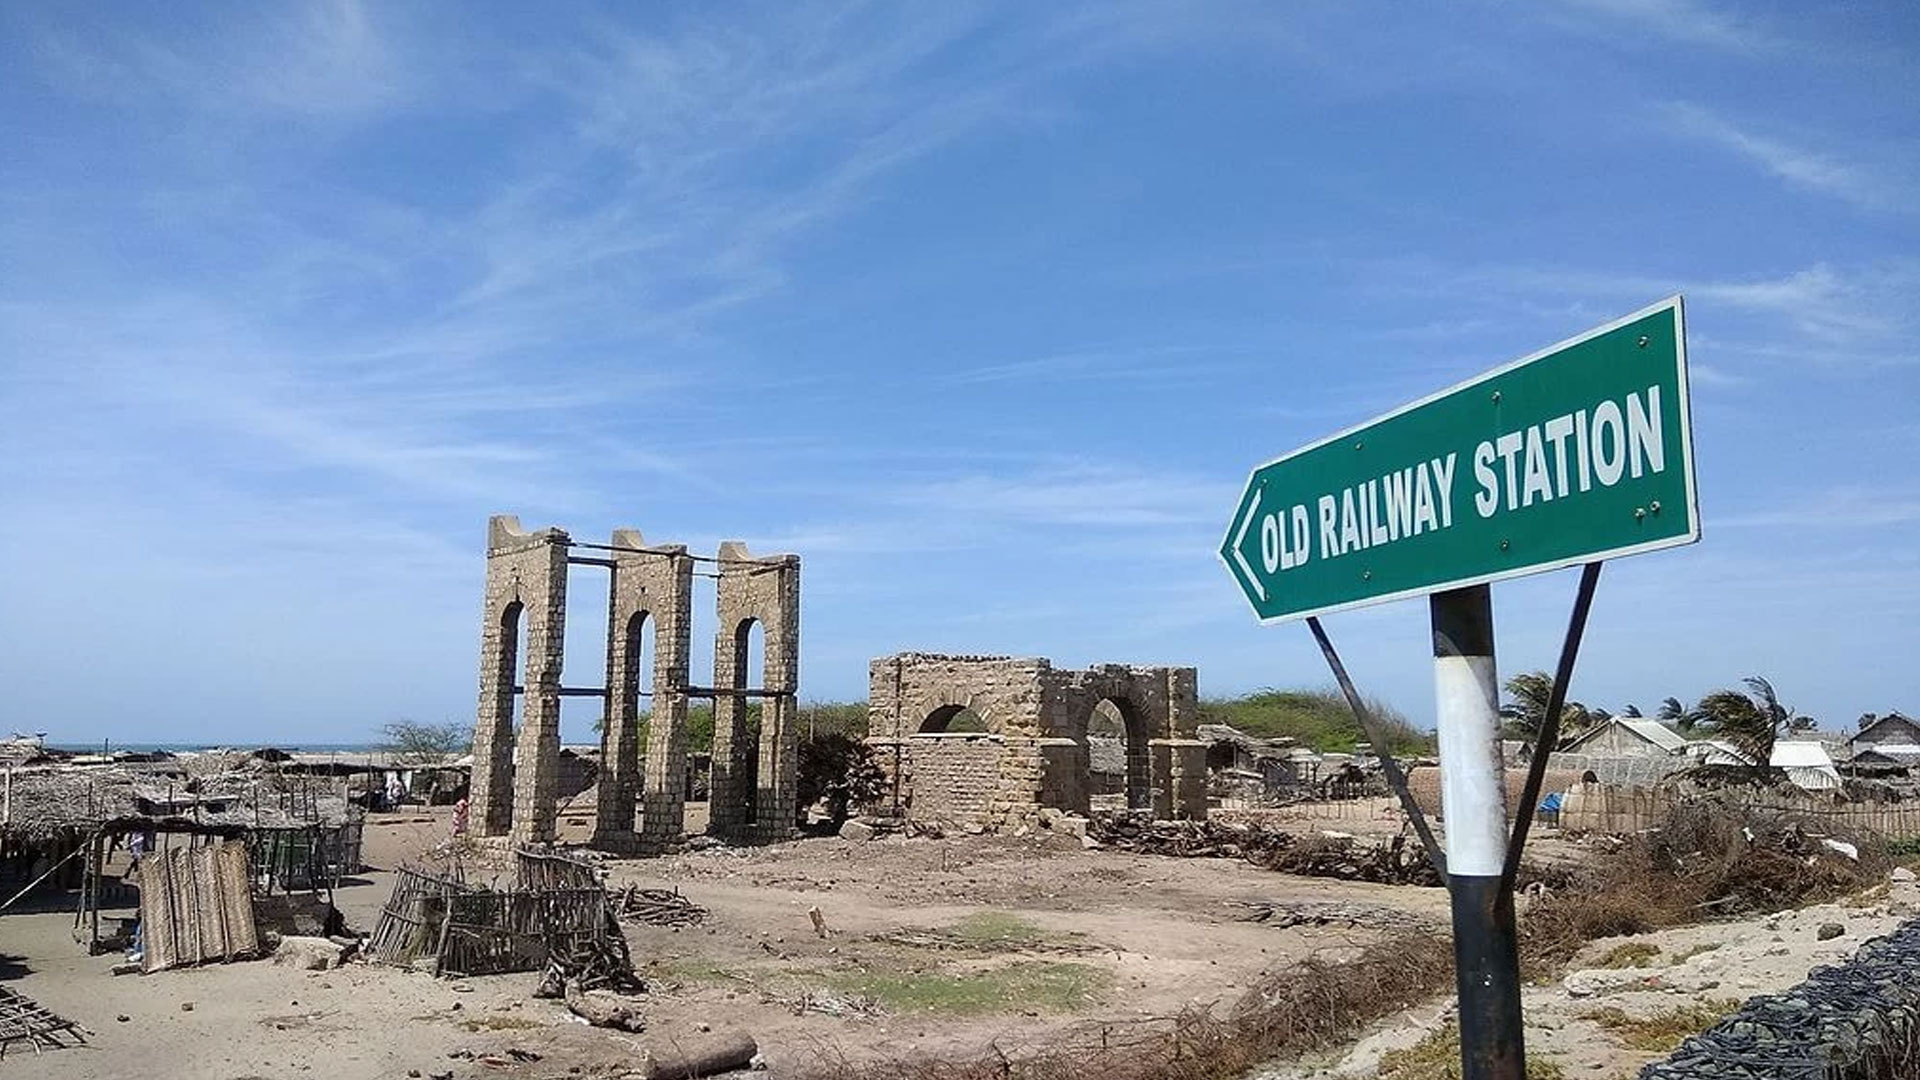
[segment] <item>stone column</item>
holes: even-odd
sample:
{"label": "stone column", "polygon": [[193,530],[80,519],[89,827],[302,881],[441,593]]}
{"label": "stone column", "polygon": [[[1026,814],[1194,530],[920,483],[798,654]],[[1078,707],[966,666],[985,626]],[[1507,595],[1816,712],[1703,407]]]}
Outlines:
{"label": "stone column", "polygon": [[644,785],[640,846],[643,853],[659,854],[680,843],[684,837],[684,808],[686,793],[688,699],[693,561],[683,550],[674,555],[666,568],[672,599],[660,609],[656,628],[654,685]]}
{"label": "stone column", "polygon": [[756,788],[757,813],[756,838],[767,843],[791,838],[797,831],[798,722],[799,562],[798,556],[780,556],[759,577],[772,580],[765,603],[765,688],[774,695],[762,699],[762,720]]}
{"label": "stone column", "polygon": [[539,580],[522,584],[523,591],[531,594],[526,601],[527,630],[524,689],[521,698],[523,716],[517,741],[514,781],[514,817],[510,834],[516,843],[549,844],[555,837],[560,739],[560,688],[562,675],[567,571],[567,535],[559,530],[546,530],[544,550],[526,553],[528,563],[538,563]]}
{"label": "stone column", "polygon": [[[1166,740],[1169,762],[1167,815],[1177,819],[1204,820],[1207,815],[1207,790],[1206,743],[1200,740],[1183,739],[1179,740]],[[1156,808],[1156,816],[1161,816]]]}
{"label": "stone column", "polygon": [[[564,605],[566,534],[555,528],[526,533],[513,515],[498,515],[489,519],[479,681],[480,689],[474,738],[470,820],[475,833],[485,836],[507,835],[515,821],[515,682],[517,669],[523,661],[528,672],[539,671],[549,661],[541,657],[550,637],[544,630],[552,612],[549,597],[556,581]],[[518,656],[519,631],[524,627],[528,638],[527,657]],[[554,636],[550,648],[558,650],[560,641]]]}
{"label": "stone column", "polygon": [[[608,697],[594,846],[614,851],[658,853],[679,840],[684,818],[685,729],[693,562],[681,545],[649,546],[637,529],[614,530],[608,652]],[[644,700],[639,696],[643,644],[650,636],[654,646],[652,697]],[[643,709],[650,713],[646,778],[641,776],[638,724]],[[648,823],[635,832],[635,805],[643,799]]]}
{"label": "stone column", "polygon": [[[729,541],[721,544],[717,602],[720,630],[716,640],[714,686],[716,690],[710,833],[732,840],[770,841],[793,835],[797,778],[796,708],[799,620],[799,559],[794,555],[753,556],[743,543]],[[760,705],[761,729],[758,745],[749,745],[746,727],[748,700],[727,690],[760,688],[774,693],[754,700]],[[765,671],[745,671],[747,635],[756,621],[764,633]]]}

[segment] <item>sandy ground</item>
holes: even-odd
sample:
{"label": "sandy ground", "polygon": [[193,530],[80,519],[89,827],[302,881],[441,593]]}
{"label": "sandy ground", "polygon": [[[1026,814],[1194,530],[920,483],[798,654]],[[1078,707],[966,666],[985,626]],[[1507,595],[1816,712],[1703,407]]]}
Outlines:
{"label": "sandy ground", "polygon": [[[1292,878],[1225,860],[1171,860],[1084,849],[1069,836],[1022,838],[889,839],[860,843],[833,838],[609,864],[614,883],[676,888],[712,915],[696,929],[628,928],[633,956],[653,988],[641,1001],[649,1032],[635,1037],[584,1027],[553,1002],[531,998],[532,973],[449,981],[369,963],[318,974],[258,961],[147,975],[111,976],[117,956],[88,957],[70,938],[70,914],[0,916],[0,950],[22,974],[10,985],[94,1032],[88,1047],[36,1055],[18,1050],[0,1061],[0,1076],[230,1080],[315,1074],[331,1078],[470,1077],[620,1076],[648,1045],[662,1045],[704,1023],[753,1033],[776,1077],[833,1056],[978,1053],[991,1045],[1035,1045],[1070,1025],[1168,1015],[1189,1004],[1229,1001],[1264,972],[1282,970],[1311,951],[1343,953],[1378,931],[1367,927],[1275,928],[1245,921],[1232,901],[1355,902],[1405,911],[1407,920],[1443,918],[1442,892]],[[1082,996],[987,1002],[980,1009],[901,1006],[831,1015],[799,1008],[808,998],[841,1008],[874,981],[991,978],[1022,967],[1070,974]],[[352,927],[370,930],[398,863],[448,835],[445,815],[402,814],[371,819],[365,855],[372,868],[336,896]],[[904,929],[952,935],[972,926],[976,935],[943,945],[881,940]],[[807,911],[818,906],[831,933],[816,937]]]}

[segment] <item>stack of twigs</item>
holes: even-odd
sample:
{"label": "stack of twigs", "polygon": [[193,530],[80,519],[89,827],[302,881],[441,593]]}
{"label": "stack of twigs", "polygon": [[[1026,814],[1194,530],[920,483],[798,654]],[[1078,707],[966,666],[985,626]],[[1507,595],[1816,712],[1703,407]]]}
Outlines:
{"label": "stack of twigs", "polygon": [[634,885],[629,885],[610,896],[613,911],[621,920],[659,926],[693,926],[703,921],[708,914],[707,910],[695,904],[675,890],[641,888]]}

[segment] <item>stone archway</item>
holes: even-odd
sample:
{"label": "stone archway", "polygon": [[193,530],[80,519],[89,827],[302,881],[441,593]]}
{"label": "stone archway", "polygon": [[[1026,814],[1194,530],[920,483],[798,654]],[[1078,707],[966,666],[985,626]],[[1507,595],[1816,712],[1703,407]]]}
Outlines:
{"label": "stone archway", "polygon": [[1139,705],[1123,694],[1103,695],[1093,702],[1084,725],[1090,744],[1094,738],[1116,736],[1121,740],[1123,759],[1123,788],[1126,807],[1131,810],[1150,810],[1154,808],[1154,783],[1151,744],[1154,734],[1145,714]]}

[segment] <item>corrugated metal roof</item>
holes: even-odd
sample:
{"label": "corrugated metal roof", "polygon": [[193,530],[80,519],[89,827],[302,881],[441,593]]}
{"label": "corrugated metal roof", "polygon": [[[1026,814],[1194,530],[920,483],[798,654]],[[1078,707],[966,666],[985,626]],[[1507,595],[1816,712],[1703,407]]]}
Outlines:
{"label": "corrugated metal roof", "polygon": [[1790,782],[1804,790],[1827,790],[1841,786],[1841,778],[1824,744],[1817,741],[1797,740],[1778,740],[1774,744],[1770,758],[1770,765],[1783,769]]}
{"label": "corrugated metal roof", "polygon": [[1655,720],[1646,718],[1614,717],[1614,720],[1649,742],[1670,753],[1678,753],[1686,747],[1687,741],[1684,737]]}
{"label": "corrugated metal roof", "polygon": [[1860,754],[1879,754],[1891,759],[1904,760],[1911,759],[1920,760],[1920,746],[1912,743],[1881,743],[1865,745],[1859,750]]}
{"label": "corrugated metal roof", "polygon": [[1833,763],[1823,744],[1816,741],[1788,740],[1777,740],[1772,747],[1769,764],[1781,768],[1810,767],[1823,767],[1832,768]]}
{"label": "corrugated metal roof", "polygon": [[1567,750],[1572,751],[1598,737],[1608,729],[1609,725],[1618,725],[1644,741],[1667,753],[1679,753],[1687,748],[1688,742],[1684,737],[1652,719],[1614,716],[1583,734],[1567,746]]}

